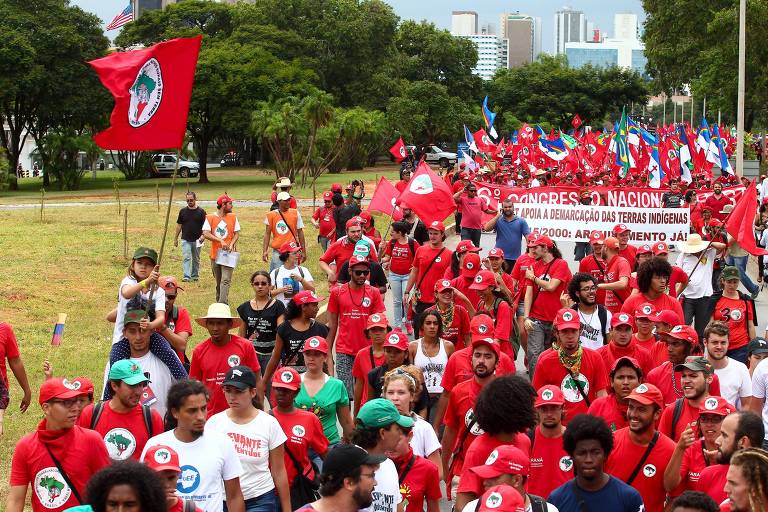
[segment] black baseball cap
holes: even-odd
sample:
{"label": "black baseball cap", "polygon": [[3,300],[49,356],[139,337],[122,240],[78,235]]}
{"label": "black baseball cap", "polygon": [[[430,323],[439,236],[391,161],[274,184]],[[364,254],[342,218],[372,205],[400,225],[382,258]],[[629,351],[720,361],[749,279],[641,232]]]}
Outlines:
{"label": "black baseball cap", "polygon": [[227,373],[221,385],[230,385],[242,390],[249,388],[256,388],[256,377],[253,371],[248,366],[233,366]]}
{"label": "black baseball cap", "polygon": [[322,474],[330,476],[333,478],[344,478],[350,475],[354,470],[362,465],[378,465],[385,461],[388,457],[381,455],[374,455],[355,445],[349,444],[338,444],[327,455],[323,463]]}
{"label": "black baseball cap", "polygon": [[757,337],[752,339],[749,343],[748,348],[748,354],[750,355],[755,354],[768,353],[768,342],[765,338],[761,337]]}

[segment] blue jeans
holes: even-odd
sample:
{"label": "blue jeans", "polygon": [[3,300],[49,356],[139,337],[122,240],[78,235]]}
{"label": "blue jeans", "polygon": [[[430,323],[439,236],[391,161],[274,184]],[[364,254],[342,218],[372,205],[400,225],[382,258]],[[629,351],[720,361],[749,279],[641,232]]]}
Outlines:
{"label": "blue jeans", "polygon": [[480,247],[481,233],[482,233],[481,229],[461,227],[460,232],[460,236],[461,240],[471,240],[476,247]]}
{"label": "blue jeans", "polygon": [[403,307],[403,301],[404,287],[407,283],[410,274],[396,274],[390,271],[389,278],[392,293],[393,307],[393,327],[397,328],[401,328],[406,318],[406,313]]}
{"label": "blue jeans", "polygon": [[[245,500],[245,512],[278,512],[280,509],[278,499],[274,487],[273,489],[259,496]],[[223,510],[227,512],[226,502],[224,502]]]}
{"label": "blue jeans", "polygon": [[759,290],[758,285],[754,283],[748,275],[746,269],[749,256],[732,256],[728,255],[726,259],[727,264],[735,266],[739,269],[740,277],[741,282],[749,292],[751,294]]}
{"label": "blue jeans", "polygon": [[199,270],[200,252],[201,248],[197,246],[196,241],[190,242],[182,239],[183,274],[184,279],[188,280],[191,279],[199,280]]}

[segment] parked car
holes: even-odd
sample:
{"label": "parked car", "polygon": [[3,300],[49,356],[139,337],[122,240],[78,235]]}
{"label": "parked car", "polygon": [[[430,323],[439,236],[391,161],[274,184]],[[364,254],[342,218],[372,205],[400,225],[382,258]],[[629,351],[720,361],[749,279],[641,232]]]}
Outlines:
{"label": "parked car", "polygon": [[[444,168],[451,164],[456,164],[457,160],[457,154],[452,152],[445,151],[438,146],[434,145],[430,145],[426,153],[425,158],[426,162],[432,164],[437,164],[441,167]],[[414,154],[416,149],[415,146],[410,145],[406,147],[409,154]]]}
{"label": "parked car", "polygon": [[[170,154],[156,154],[152,160],[152,174],[155,176],[172,176],[176,164],[176,155]],[[199,173],[199,163],[194,161],[180,160],[178,166],[178,176],[183,177],[197,177]]]}

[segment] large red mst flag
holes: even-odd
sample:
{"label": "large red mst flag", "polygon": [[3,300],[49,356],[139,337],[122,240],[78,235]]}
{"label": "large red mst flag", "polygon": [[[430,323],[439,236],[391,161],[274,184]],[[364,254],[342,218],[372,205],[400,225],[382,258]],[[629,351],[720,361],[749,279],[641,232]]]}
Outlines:
{"label": "large red mst flag", "polygon": [[408,185],[401,193],[395,203],[399,205],[404,203],[427,225],[434,221],[444,221],[456,208],[451,189],[440,177],[435,174],[427,164],[421,162],[418,166]]}
{"label": "large red mst flag", "polygon": [[402,162],[407,156],[407,149],[401,136],[396,143],[389,149],[389,151],[395,159],[397,163]]}
{"label": "large red mst flag", "polygon": [[755,180],[752,180],[731,212],[726,222],[726,229],[729,234],[736,239],[742,249],[755,256],[768,254],[768,251],[757,246],[754,234],[754,228],[753,224],[757,208],[756,199],[756,187]]}
{"label": "large red mst flag", "polygon": [[201,43],[202,35],[194,38],[173,39],[142,50],[114,53],[106,57],[88,62],[96,71],[101,81],[114,97],[115,105],[110,120],[111,126],[94,137],[95,142],[104,149],[139,151],[178,148],[183,144],[195,70]]}
{"label": "large red mst flag", "polygon": [[370,211],[377,211],[392,217],[393,220],[397,221],[402,219],[402,212],[396,205],[396,201],[399,194],[398,190],[383,175],[379,180],[367,209]]}

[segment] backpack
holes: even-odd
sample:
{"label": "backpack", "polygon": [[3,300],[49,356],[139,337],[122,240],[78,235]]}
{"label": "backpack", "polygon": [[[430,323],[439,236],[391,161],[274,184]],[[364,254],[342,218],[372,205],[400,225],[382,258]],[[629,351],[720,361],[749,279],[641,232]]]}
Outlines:
{"label": "backpack", "polygon": [[[608,344],[608,340],[607,336],[608,334],[608,330],[607,309],[601,304],[597,304],[597,309],[598,317],[601,327],[601,333],[603,337],[603,343],[604,345]],[[574,305],[571,309],[578,311],[578,305]]]}
{"label": "backpack", "polygon": [[671,431],[669,437],[674,439],[674,434],[678,423],[683,411],[684,398],[679,398],[675,400],[674,406],[673,415],[671,423]]}
{"label": "backpack", "polygon": [[[94,404],[89,429],[94,430],[103,412],[105,401],[101,401]],[[146,405],[142,405],[142,412],[146,430],[147,430],[149,439],[154,436],[153,430],[151,411],[150,407]]]}

